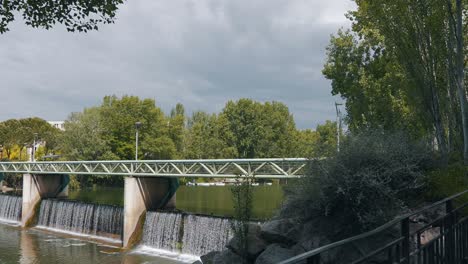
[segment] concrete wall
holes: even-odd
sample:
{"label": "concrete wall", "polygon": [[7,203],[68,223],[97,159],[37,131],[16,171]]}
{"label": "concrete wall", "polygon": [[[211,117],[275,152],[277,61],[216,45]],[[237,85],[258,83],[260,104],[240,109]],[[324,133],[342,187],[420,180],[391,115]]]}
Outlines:
{"label": "concrete wall", "polygon": [[[125,248],[129,248],[140,241],[142,235],[144,222],[147,210],[153,210],[160,209],[161,203],[167,194],[169,187],[169,181],[163,178],[145,177],[125,177],[124,202],[124,218],[123,241],[123,245]],[[175,194],[174,194],[164,208],[175,208]]]}
{"label": "concrete wall", "polygon": [[41,198],[53,198],[68,197],[68,186],[66,186],[64,190],[60,190],[63,182],[62,175],[41,175],[23,174],[23,192],[22,215],[21,223],[22,227],[27,227],[33,225],[36,218],[40,204]]}

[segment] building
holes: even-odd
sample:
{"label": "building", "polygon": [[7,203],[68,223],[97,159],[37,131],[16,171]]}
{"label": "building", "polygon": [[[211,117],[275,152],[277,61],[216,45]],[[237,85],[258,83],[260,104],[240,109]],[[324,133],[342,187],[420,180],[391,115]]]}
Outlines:
{"label": "building", "polygon": [[47,121],[50,125],[58,129],[64,131],[65,129],[65,125],[64,127],[65,122],[63,121]]}

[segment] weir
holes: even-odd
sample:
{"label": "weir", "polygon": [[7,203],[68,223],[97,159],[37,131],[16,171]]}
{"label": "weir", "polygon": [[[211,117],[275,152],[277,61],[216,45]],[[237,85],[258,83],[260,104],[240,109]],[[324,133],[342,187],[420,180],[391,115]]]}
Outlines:
{"label": "weir", "polygon": [[21,219],[21,217],[22,197],[18,196],[8,195],[0,195],[0,221],[13,222],[17,222],[18,224]]}
{"label": "weir", "polygon": [[[279,158],[277,159],[236,159],[214,160],[178,160],[134,161],[67,161],[45,162],[0,162],[0,176],[4,173],[23,173],[23,194],[21,202],[21,218],[11,216],[21,221],[22,227],[30,227],[38,222],[42,225],[83,233],[104,232],[121,233],[123,247],[128,248],[141,241],[145,220],[162,222],[169,221],[163,225],[169,225],[170,220],[165,216],[155,217],[145,212],[160,209],[170,209],[175,207],[175,198],[178,185],[178,178],[183,177],[231,178],[246,177],[277,179],[297,178],[302,176],[308,160],[301,158]],[[80,175],[94,175],[125,176],[125,181],[123,218],[123,223],[121,227],[109,227],[103,231],[100,226],[103,221],[95,219],[103,212],[105,208],[82,204],[73,204],[44,200],[43,206],[40,206],[42,199],[59,198],[64,198],[68,196],[68,190],[69,174]],[[183,220],[180,225],[184,228],[180,233],[183,237],[178,236],[178,243],[183,244],[182,252],[190,254],[202,254],[207,250],[201,246],[214,248],[218,245],[224,245],[229,236],[228,223],[221,219],[214,220],[181,216]],[[173,244],[164,237],[162,241],[153,243],[162,243],[163,247],[174,248]],[[115,212],[108,215],[104,213],[101,217],[110,218],[114,217]],[[53,210],[61,210],[60,215],[54,216]],[[209,234],[222,233],[221,238],[215,237]],[[90,228],[91,223],[101,223],[96,227]],[[80,214],[73,213],[76,209]]]}
{"label": "weir", "polygon": [[122,233],[123,221],[123,208],[116,206],[104,205],[88,203],[84,203],[76,201],[46,199],[41,202],[38,222],[37,224],[39,227],[55,229],[62,231],[67,231],[80,234],[101,237],[108,237],[119,241]]}
{"label": "weir", "polygon": [[148,247],[170,251],[176,253],[196,256],[200,256],[214,250],[222,250],[233,235],[230,224],[230,220],[225,218],[203,216],[168,212],[148,212],[144,226],[142,244]]}
{"label": "weir", "polygon": [[23,185],[22,208],[22,216],[21,223],[22,227],[28,227],[34,225],[35,223],[38,206],[39,206],[42,198],[53,198],[68,197],[68,187],[69,177],[66,175],[45,175],[23,174]]}

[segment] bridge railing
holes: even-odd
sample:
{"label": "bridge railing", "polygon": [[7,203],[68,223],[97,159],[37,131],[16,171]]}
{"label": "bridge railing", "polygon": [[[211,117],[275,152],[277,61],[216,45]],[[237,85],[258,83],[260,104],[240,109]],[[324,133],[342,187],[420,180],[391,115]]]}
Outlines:
{"label": "bridge railing", "polygon": [[[442,263],[447,264],[464,263],[468,263],[468,218],[464,212],[468,206],[468,203],[463,203],[456,205],[455,200],[468,193],[468,189],[464,192],[457,194],[416,211],[400,217],[373,230],[356,236],[332,243],[291,258],[280,263],[281,264],[306,263],[318,264],[325,263],[334,263],[321,257],[331,253],[340,248],[357,242],[361,240],[370,239],[386,231],[393,231],[397,230],[397,237],[389,241],[384,245],[370,252],[366,252],[364,256],[349,261],[349,263],[355,264],[366,263],[372,263],[378,258],[381,263],[402,263],[407,264],[414,263],[423,264]],[[445,205],[445,213],[421,227],[414,228],[410,228],[414,217],[437,207],[441,207]]]}
{"label": "bridge railing", "polygon": [[0,162],[0,172],[13,173],[48,174],[103,175],[108,175],[156,177],[198,177],[221,178],[234,178],[240,176],[254,176],[257,178],[268,178],[272,179],[277,178],[295,178],[303,176],[305,172],[305,168],[308,160],[303,158],[274,158],[272,159],[219,159],[197,160],[150,160],[128,161],[64,161],[30,162]]}

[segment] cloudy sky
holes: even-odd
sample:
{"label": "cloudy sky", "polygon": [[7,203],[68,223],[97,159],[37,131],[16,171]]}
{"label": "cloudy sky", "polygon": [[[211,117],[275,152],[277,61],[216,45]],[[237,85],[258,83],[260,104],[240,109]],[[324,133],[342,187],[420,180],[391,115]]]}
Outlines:
{"label": "cloudy sky", "polygon": [[0,36],[0,106],[0,120],[36,116],[49,120],[63,120],[72,112],[80,111],[85,107],[98,105],[104,95],[136,95],[155,99],[158,105],[167,113],[177,102],[184,103],[188,112],[202,110],[210,112],[220,112],[227,100],[247,97],[262,101],[281,101],[288,105],[299,128],[312,128],[328,119],[335,118],[334,101],[339,99],[331,96],[329,82],[322,77],[321,71],[330,34],[334,33],[341,27],[348,27],[349,23],[344,16],[345,11],[355,8],[351,0],[137,0],[129,0],[121,7],[115,24],[102,26],[99,31],[85,34],[67,33],[61,26],[49,31],[25,27],[20,20],[10,26],[11,31]]}

